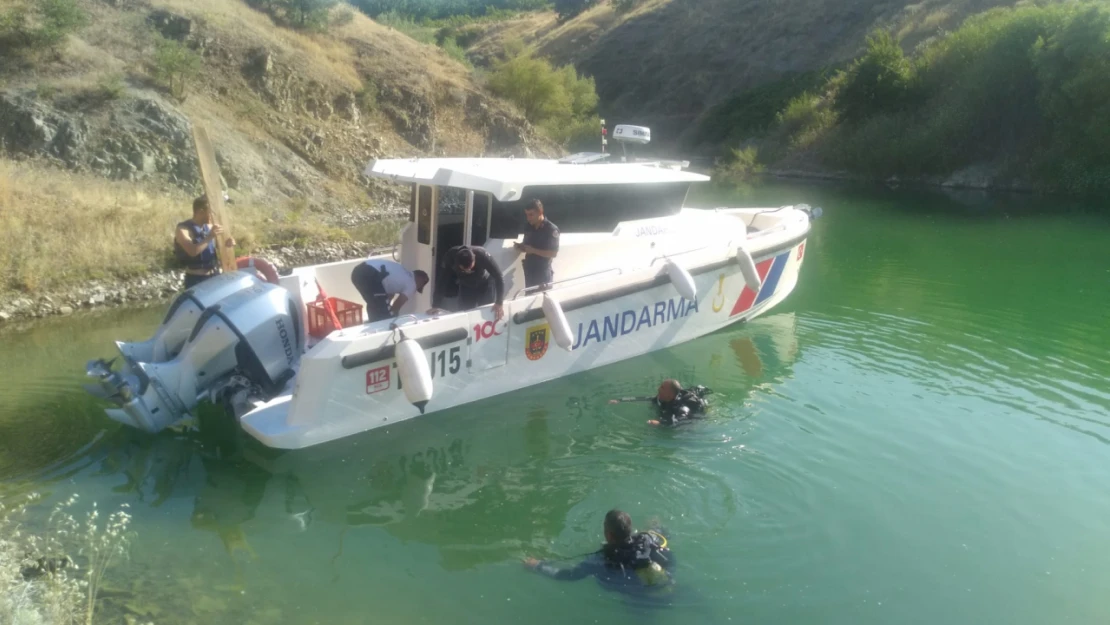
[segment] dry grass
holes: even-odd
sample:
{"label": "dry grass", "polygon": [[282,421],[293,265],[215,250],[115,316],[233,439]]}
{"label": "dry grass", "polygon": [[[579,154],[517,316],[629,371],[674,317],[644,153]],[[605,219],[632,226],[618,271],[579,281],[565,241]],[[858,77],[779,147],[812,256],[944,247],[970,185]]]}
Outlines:
{"label": "dry grass", "polygon": [[591,43],[603,37],[629,21],[658,10],[676,0],[645,0],[629,12],[622,14],[615,11],[610,3],[603,3],[562,24],[558,23],[554,12],[543,12],[527,13],[510,20],[494,24],[485,36],[471,48],[480,58],[497,54],[507,41],[519,40],[535,47],[541,56],[551,57],[558,65],[577,61]]}
{"label": "dry grass", "polygon": [[0,266],[5,268],[0,283],[3,287],[27,290],[56,286],[61,283],[111,275],[134,275],[148,269],[169,250],[173,225],[187,216],[188,198],[179,192],[157,194],[127,185],[55,171],[43,171],[6,161],[0,161]]}
{"label": "dry grass", "polygon": [[151,5],[202,20],[210,26],[223,31],[237,42],[266,47],[292,57],[282,59],[296,66],[305,74],[323,83],[331,83],[354,90],[361,87],[362,82],[354,66],[355,57],[352,48],[332,33],[315,34],[300,32],[276,26],[267,14],[253,9],[241,0],[152,0]]}
{"label": "dry grass", "polygon": [[[97,177],[32,166],[0,159],[0,291],[50,289],[97,278],[128,277],[172,265],[172,235],[175,224],[189,217],[192,198],[175,188],[161,189],[135,183],[108,181]],[[274,243],[316,242],[351,238],[343,231],[323,225],[315,215],[303,210],[264,211],[254,205],[237,203],[231,207],[233,232],[241,254]]]}
{"label": "dry grass", "polygon": [[[75,493],[68,500],[57,503],[45,521],[31,518],[30,510],[39,499],[35,493],[9,507],[0,502],[0,622],[15,625],[92,625],[100,620],[96,617],[97,599],[106,573],[113,563],[127,557],[132,536],[129,513],[124,509],[111,513],[102,524],[95,501],[82,522],[71,511],[78,497]],[[83,556],[84,564],[80,565],[70,555]]]}

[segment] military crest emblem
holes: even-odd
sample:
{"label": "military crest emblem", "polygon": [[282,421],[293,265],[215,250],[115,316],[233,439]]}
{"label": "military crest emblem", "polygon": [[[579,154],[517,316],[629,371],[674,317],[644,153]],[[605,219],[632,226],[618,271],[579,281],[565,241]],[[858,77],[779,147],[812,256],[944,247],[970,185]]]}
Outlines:
{"label": "military crest emblem", "polygon": [[544,324],[528,328],[527,333],[527,340],[525,346],[525,354],[528,359],[533,361],[541,359],[545,354],[548,348],[550,340],[550,328],[548,324]]}

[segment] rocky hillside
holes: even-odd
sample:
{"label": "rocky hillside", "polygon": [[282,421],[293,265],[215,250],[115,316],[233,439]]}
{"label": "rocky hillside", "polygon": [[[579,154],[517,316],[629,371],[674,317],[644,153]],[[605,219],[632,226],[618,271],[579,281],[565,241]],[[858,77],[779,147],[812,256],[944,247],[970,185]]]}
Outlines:
{"label": "rocky hillside", "polygon": [[[176,187],[192,194],[200,189],[191,140],[191,122],[208,125],[230,195],[237,201],[276,209],[287,206],[316,209],[336,225],[349,225],[398,200],[393,191],[366,180],[359,172],[374,157],[544,152],[550,148],[516,112],[490,96],[474,81],[471,71],[433,47],[416,42],[344,6],[342,18],[324,34],[287,30],[241,0],[76,0],[88,19],[55,53],[28,58],[5,58],[0,70],[0,155],[115,179]],[[156,72],[155,51],[165,40],[180,42],[201,56],[200,74],[187,83],[183,98],[171,96]]]}
{"label": "rocky hillside", "polygon": [[613,123],[637,123],[651,126],[659,142],[683,141],[693,150],[712,148],[712,139],[691,141],[701,120],[716,107],[726,106],[730,99],[752,89],[804,73],[836,66],[859,55],[869,32],[879,27],[892,31],[907,51],[933,36],[956,27],[968,16],[994,7],[1017,4],[1009,0],[642,0],[633,11],[620,15],[611,3],[604,3],[560,25],[552,12],[531,14],[490,28],[468,53],[479,63],[493,57],[507,40],[522,39],[558,62],[570,62],[596,79],[602,117]]}

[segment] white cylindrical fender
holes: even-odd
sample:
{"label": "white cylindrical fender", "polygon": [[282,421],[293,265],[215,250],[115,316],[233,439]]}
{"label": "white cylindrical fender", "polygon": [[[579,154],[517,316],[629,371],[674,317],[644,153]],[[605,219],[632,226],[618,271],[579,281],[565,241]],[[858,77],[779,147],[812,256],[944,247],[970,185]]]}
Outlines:
{"label": "white cylindrical fender", "polygon": [[571,329],[561,305],[557,299],[549,294],[545,294],[542,306],[546,319],[555,342],[560,347],[568,351],[570,351],[574,343],[574,338]]}
{"label": "white cylindrical fender", "polygon": [[687,300],[693,301],[696,300],[697,291],[695,283],[690,273],[672,260],[668,259],[666,267],[669,276],[672,282],[681,296]]}
{"label": "white cylindrical fender", "polygon": [[759,276],[757,268],[751,255],[747,250],[742,247],[737,250],[736,259],[739,265],[747,286],[758,293],[762,285],[762,281]]}
{"label": "white cylindrical fender", "polygon": [[395,353],[397,361],[398,371],[406,398],[424,414],[425,408],[433,393],[433,384],[427,357],[416,340],[405,338],[402,333],[402,340],[396,344]]}

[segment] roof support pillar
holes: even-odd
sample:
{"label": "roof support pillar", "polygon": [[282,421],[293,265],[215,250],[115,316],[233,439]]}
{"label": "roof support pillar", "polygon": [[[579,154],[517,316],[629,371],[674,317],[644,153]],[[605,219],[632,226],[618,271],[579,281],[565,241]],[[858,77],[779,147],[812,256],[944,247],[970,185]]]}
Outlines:
{"label": "roof support pillar", "polygon": [[469,189],[466,193],[466,197],[464,217],[464,221],[463,244],[468,246],[471,245],[472,239],[473,215],[474,203],[474,191]]}

